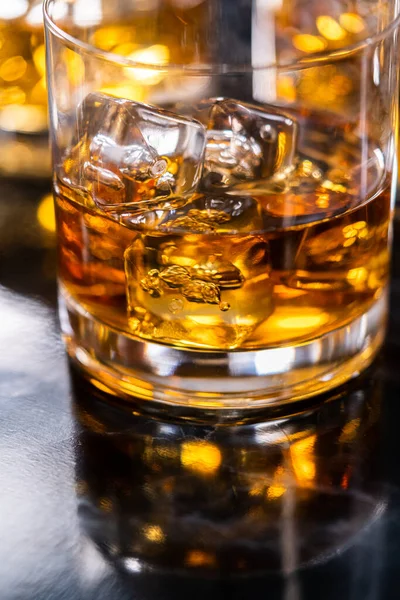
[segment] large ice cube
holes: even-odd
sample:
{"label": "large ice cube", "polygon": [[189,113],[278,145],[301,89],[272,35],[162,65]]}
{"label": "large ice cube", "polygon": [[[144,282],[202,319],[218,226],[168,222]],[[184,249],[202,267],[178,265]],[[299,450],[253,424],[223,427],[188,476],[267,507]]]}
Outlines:
{"label": "large ice cube", "polygon": [[[209,113],[203,184],[208,189],[241,187],[245,190],[250,182],[252,192],[262,189],[263,181],[275,177],[287,175],[295,166],[298,125],[292,117],[272,106],[264,107],[255,106],[229,99],[217,99],[212,105]],[[206,108],[204,103],[198,113],[204,115]]]}
{"label": "large ice cube", "polygon": [[106,212],[138,211],[157,205],[174,205],[173,200],[176,196],[183,197],[195,190],[200,177],[205,144],[205,129],[198,121],[132,101],[117,98],[101,93],[93,93],[86,98],[78,109],[77,140],[71,159],[75,164],[70,175],[73,184],[89,191],[95,203]]}
{"label": "large ice cube", "polygon": [[226,349],[240,347],[252,334],[258,326],[273,313],[273,286],[270,276],[271,270],[268,240],[266,236],[251,233],[257,224],[257,205],[253,199],[223,196],[215,198],[200,194],[195,202],[167,216],[153,235],[148,231],[138,236],[132,245],[125,253],[125,270],[127,281],[128,306],[130,327],[135,334],[146,338],[175,344],[212,349]]}

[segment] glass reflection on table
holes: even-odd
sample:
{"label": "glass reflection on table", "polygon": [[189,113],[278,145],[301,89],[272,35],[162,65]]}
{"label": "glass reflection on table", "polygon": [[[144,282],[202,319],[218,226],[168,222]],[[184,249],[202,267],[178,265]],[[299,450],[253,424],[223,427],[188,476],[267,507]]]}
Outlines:
{"label": "glass reflection on table", "polygon": [[369,373],[315,405],[296,414],[241,424],[202,424],[141,414],[137,407],[122,407],[74,373],[75,409],[80,429],[76,474],[79,511],[82,527],[108,561],[128,573],[152,572],[236,577],[272,572],[291,578],[302,568],[327,562],[354,544],[381,516],[386,508],[385,493],[380,485],[379,438],[381,383]]}

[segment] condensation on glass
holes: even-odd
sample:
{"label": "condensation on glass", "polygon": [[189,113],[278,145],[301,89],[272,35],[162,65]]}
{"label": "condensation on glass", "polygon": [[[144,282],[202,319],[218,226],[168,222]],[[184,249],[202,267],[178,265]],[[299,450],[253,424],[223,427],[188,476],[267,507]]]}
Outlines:
{"label": "condensation on glass", "polygon": [[343,2],[324,8],[317,3],[284,2],[273,7],[261,0],[238,3],[184,0],[144,2],[71,2],[48,0],[46,5],[56,209],[58,227],[61,318],[68,351],[95,380],[120,394],[174,404],[214,408],[249,408],[306,397],[342,383],[369,365],[383,341],[386,317],[390,227],[397,118],[396,3],[359,2],[351,12]]}

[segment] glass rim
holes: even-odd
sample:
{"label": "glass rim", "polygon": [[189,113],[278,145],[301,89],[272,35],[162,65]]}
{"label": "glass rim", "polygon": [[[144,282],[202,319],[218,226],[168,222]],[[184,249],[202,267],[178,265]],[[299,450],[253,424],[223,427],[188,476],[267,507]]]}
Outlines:
{"label": "glass rim", "polygon": [[400,9],[397,15],[382,31],[366,37],[353,44],[346,45],[340,48],[311,53],[304,57],[298,58],[292,61],[269,63],[265,65],[233,65],[226,63],[217,64],[213,63],[203,64],[179,64],[169,63],[165,65],[161,64],[143,63],[133,60],[119,54],[104,50],[77,38],[63,30],[53,19],[50,14],[50,6],[56,3],[60,0],[44,0],[43,5],[44,25],[47,30],[64,42],[66,46],[75,51],[78,49],[87,54],[125,68],[153,70],[159,72],[184,72],[189,75],[198,76],[250,73],[273,69],[278,70],[299,70],[325,63],[333,62],[350,56],[375,45],[386,38],[400,26]]}

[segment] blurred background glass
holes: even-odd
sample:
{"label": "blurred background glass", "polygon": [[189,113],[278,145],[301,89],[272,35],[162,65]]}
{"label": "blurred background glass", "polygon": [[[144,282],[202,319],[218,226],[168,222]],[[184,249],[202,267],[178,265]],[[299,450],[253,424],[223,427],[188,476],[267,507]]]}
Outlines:
{"label": "blurred background glass", "polygon": [[47,135],[48,130],[47,119],[47,94],[45,72],[45,54],[42,9],[42,0],[0,0],[0,174],[8,177],[41,178],[50,176],[51,171]]}

